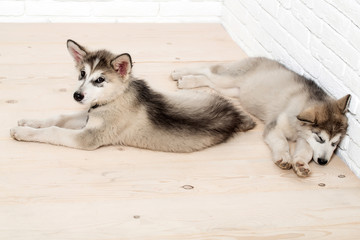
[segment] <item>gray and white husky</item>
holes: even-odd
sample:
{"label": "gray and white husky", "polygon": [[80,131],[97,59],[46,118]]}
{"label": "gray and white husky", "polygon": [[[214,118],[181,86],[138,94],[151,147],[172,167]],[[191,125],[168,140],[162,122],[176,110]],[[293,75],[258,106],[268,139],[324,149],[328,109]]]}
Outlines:
{"label": "gray and white husky", "polygon": [[[273,160],[281,169],[288,169],[292,167],[298,176],[304,177],[310,174],[309,162],[313,159],[317,164],[325,165],[329,162],[334,151],[345,134],[348,124],[345,114],[350,100],[350,94],[338,100],[333,99],[312,81],[301,76],[275,61],[264,58],[248,58],[243,61],[209,66],[175,70],[172,74],[172,78],[178,81],[178,88],[210,87],[225,95],[238,98],[242,106],[251,114],[263,121],[265,125],[263,136],[271,151]],[[296,141],[294,153],[291,155],[288,141]]]}
{"label": "gray and white husky", "polygon": [[81,149],[92,150],[101,146],[118,144],[154,150],[174,152],[190,152],[202,149],[225,141],[237,131],[246,131],[256,126],[252,119],[235,108],[229,101],[218,95],[206,93],[195,93],[190,90],[173,96],[167,95],[154,91],[142,80],[134,78],[131,73],[132,61],[129,54],[115,55],[105,50],[91,51],[69,39],[67,45],[68,50],[75,61],[79,74],[78,78],[80,86],[73,96],[76,101],[83,104],[88,104],[89,108],[82,112],[72,115],[62,115],[42,121],[36,120],[20,120],[17,127],[13,128],[10,132],[13,138],[20,141],[30,141],[47,143]]}

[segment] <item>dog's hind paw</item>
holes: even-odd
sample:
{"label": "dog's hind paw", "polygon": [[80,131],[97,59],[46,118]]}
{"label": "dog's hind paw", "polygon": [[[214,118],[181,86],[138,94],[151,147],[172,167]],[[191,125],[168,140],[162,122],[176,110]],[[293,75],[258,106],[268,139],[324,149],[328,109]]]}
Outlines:
{"label": "dog's hind paw", "polygon": [[182,78],[183,76],[188,75],[187,72],[189,72],[185,69],[176,69],[178,70],[174,70],[171,74],[171,78],[176,81]]}
{"label": "dog's hind paw", "polygon": [[171,73],[171,76],[172,80],[176,81],[180,79],[181,77],[181,75],[177,74],[175,71]]}
{"label": "dog's hind paw", "polygon": [[308,164],[302,161],[297,161],[293,164],[293,168],[296,174],[300,177],[308,177],[311,173],[311,172],[310,168]]}
{"label": "dog's hind paw", "polygon": [[187,76],[183,76],[177,80],[177,85],[179,89],[190,89],[200,87],[204,87],[208,85],[203,83],[203,77],[198,75],[185,75]]}

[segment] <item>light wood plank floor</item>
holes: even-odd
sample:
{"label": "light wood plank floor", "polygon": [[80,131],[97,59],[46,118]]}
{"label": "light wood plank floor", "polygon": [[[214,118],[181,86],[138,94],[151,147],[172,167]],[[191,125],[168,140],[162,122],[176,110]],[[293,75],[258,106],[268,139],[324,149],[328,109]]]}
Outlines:
{"label": "light wood plank floor", "polygon": [[24,117],[45,117],[77,110],[82,108],[72,100],[72,94],[77,84],[77,77],[65,44],[68,37],[93,49],[106,48],[118,53],[130,52],[135,62],[134,71],[137,76],[144,78],[155,88],[166,91],[176,91],[176,84],[169,79],[170,70],[197,62],[230,61],[245,58],[244,54],[219,24],[7,24],[0,24],[0,235],[1,240],[42,240],[57,239],[108,240],[127,239],[142,240],[153,239],[180,240],[191,239],[208,240],[253,239],[360,239],[360,182],[339,158],[335,157],[329,166],[321,167],[312,163],[313,176],[303,179],[299,178],[291,171],[279,170],[270,159],[269,151],[261,139],[263,125],[245,134],[240,134],[226,143],[203,151],[189,154],[179,154],[156,152],[120,146],[106,147],[90,152],[36,143],[16,142],[9,137],[9,129],[16,125],[17,120]]}

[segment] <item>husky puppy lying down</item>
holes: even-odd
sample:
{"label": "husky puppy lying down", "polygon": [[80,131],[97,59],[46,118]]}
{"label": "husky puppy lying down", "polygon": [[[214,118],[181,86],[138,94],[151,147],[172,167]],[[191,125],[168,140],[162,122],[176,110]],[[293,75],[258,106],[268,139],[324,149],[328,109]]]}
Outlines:
{"label": "husky puppy lying down", "polygon": [[[172,78],[177,81],[180,88],[210,87],[225,95],[238,98],[242,106],[251,114],[263,121],[265,125],[263,136],[272,153],[272,158],[276,165],[283,169],[293,168],[298,176],[305,177],[310,174],[309,162],[313,159],[317,164],[325,165],[329,162],[334,151],[345,134],[348,124],[345,114],[350,100],[350,94],[338,100],[334,99],[327,94],[314,82],[299,75],[277,62],[266,58],[249,58],[242,61],[216,65],[175,70],[172,74]],[[288,141],[296,141],[294,153],[291,157]]]}
{"label": "husky puppy lying down", "polygon": [[203,149],[225,141],[239,131],[246,131],[253,128],[255,124],[251,118],[238,110],[228,101],[218,95],[205,93],[195,93],[191,91],[185,91],[177,96],[168,96],[153,90],[142,80],[134,78],[131,73],[132,61],[129,54],[115,55],[105,50],[92,52],[71,40],[67,41],[67,48],[74,60],[79,73],[79,80],[80,86],[73,96],[77,102],[89,105],[89,109],[74,115],[62,115],[46,120],[20,120],[17,127],[11,129],[11,135],[15,140],[40,142],[88,150],[92,150],[101,146],[118,144],[154,150],[174,152],[190,152]]}

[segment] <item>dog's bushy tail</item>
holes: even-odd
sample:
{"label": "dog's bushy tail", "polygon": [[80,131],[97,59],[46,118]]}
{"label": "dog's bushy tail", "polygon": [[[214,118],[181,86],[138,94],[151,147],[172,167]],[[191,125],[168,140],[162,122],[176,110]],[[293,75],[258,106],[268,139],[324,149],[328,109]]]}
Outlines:
{"label": "dog's bushy tail", "polygon": [[204,116],[208,116],[208,125],[207,129],[214,134],[220,134],[223,138],[224,141],[231,137],[237,132],[244,132],[252,129],[257,125],[250,116],[244,112],[238,109],[229,101],[222,97],[218,96],[213,96],[212,101],[209,105],[208,109],[205,108],[204,111],[205,112]]}

